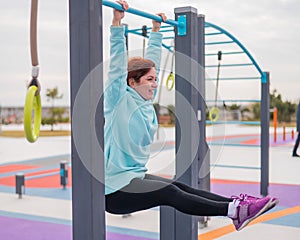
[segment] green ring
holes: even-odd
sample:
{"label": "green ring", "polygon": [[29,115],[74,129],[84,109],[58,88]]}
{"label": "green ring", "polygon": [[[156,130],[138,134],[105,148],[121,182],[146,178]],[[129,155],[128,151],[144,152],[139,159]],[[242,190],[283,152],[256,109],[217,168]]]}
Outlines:
{"label": "green ring", "polygon": [[213,122],[217,121],[219,118],[219,113],[220,115],[219,110],[217,107],[213,107],[209,112],[209,119]]}
{"label": "green ring", "polygon": [[[175,81],[175,77],[173,72],[171,72],[168,77],[166,83],[167,90],[171,91],[174,87]],[[169,88],[169,83],[171,80],[171,85]]]}
{"label": "green ring", "polygon": [[[40,131],[40,128],[42,116],[42,112],[41,99],[39,94],[35,95],[38,89],[35,85],[29,87],[27,91],[25,104],[24,109],[24,128],[26,139],[30,142],[34,142],[38,139]],[[33,112],[31,111],[34,111],[34,122],[32,118]],[[32,125],[33,122],[33,127]]]}

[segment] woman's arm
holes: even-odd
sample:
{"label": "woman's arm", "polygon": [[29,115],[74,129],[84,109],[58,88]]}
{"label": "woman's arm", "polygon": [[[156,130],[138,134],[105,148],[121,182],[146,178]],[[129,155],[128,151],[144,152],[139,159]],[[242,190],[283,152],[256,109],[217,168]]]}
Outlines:
{"label": "woman's arm", "polygon": [[[156,66],[157,81],[158,83],[158,77],[160,69],[161,58],[161,54],[162,48],[161,49],[162,43],[162,34],[160,33],[159,32],[161,24],[161,23],[156,21],[152,21],[152,31],[149,38],[148,45],[146,52],[145,58],[148,59],[149,59],[154,62]],[[157,14],[162,17],[163,21],[166,21],[166,17],[163,13]],[[155,97],[156,93],[156,91],[155,91],[153,99]]]}
{"label": "woman's arm", "polygon": [[[125,34],[125,30],[120,21],[124,18],[124,12],[114,9],[113,12],[113,16],[112,25],[110,29],[111,34],[110,39],[110,63],[109,68],[108,79],[106,85],[104,96],[105,104],[105,112],[112,110],[119,100],[125,94],[127,85],[126,81],[127,75],[127,63],[128,63],[125,43],[125,39],[124,34]],[[128,8],[127,3],[123,1],[119,1],[123,6],[124,9]]]}

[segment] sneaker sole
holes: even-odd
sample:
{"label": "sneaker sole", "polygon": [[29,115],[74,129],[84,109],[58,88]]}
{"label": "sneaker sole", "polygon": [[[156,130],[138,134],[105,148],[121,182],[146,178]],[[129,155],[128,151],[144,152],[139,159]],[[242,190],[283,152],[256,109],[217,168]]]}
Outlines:
{"label": "sneaker sole", "polygon": [[235,230],[239,231],[243,229],[245,227],[253,220],[261,215],[268,210],[270,210],[267,208],[269,208],[272,201],[272,198],[270,198],[268,202],[269,203],[266,203],[264,207],[257,213],[256,214],[245,221],[244,221],[242,225],[237,229]]}
{"label": "sneaker sole", "polygon": [[279,199],[274,199],[276,200],[270,199],[273,200],[269,203],[269,207],[261,214],[263,214],[268,211],[275,207],[279,202]]}

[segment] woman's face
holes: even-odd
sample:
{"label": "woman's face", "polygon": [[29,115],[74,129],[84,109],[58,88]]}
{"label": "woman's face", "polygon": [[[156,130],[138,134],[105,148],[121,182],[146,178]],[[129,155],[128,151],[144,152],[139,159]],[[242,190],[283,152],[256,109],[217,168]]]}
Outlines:
{"label": "woman's face", "polygon": [[134,89],[146,100],[150,100],[152,99],[154,94],[154,90],[158,87],[156,80],[156,69],[153,67],[152,67],[149,72],[140,78],[140,82],[139,83],[135,82],[132,78],[132,81],[130,81],[130,86]]}

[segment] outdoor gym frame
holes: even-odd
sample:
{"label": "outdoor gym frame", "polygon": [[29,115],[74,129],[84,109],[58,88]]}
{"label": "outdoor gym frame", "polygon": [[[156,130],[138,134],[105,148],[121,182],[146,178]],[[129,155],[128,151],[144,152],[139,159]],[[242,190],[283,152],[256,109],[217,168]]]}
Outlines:
{"label": "outdoor gym frame", "polygon": [[[118,4],[107,1],[92,0],[88,1],[76,0],[69,0],[70,33],[71,101],[72,127],[72,188],[73,240],[102,240],[106,239],[105,212],[104,179],[104,158],[103,154],[104,136],[103,93],[103,70],[102,65],[103,61],[102,14],[102,3],[109,7],[120,8]],[[166,23],[175,26],[175,64],[176,92],[175,96],[176,112],[176,178],[193,187],[208,190],[210,185],[209,164],[209,149],[206,142],[205,129],[205,104],[204,49],[204,16],[198,14],[196,9],[191,7],[175,8],[175,21],[169,19]],[[198,239],[198,217],[187,215],[168,207],[161,207],[160,240],[180,240],[185,239],[194,240]],[[160,17],[130,8],[127,12],[160,21]]]}

